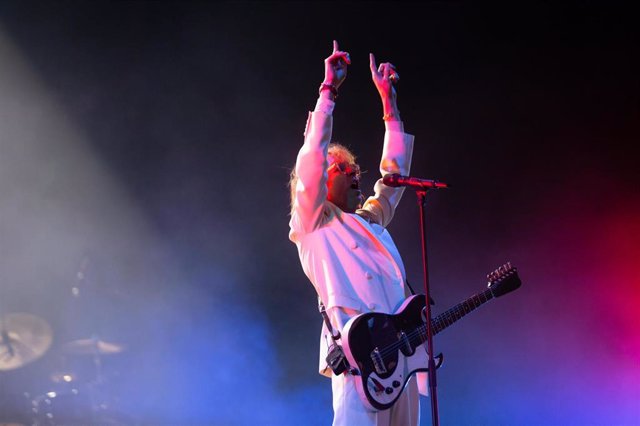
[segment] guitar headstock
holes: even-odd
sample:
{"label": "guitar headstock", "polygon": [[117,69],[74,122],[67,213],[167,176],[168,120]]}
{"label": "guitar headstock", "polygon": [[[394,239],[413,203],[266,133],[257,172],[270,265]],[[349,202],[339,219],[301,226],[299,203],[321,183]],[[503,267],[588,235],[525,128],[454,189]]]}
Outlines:
{"label": "guitar headstock", "polygon": [[517,273],[517,268],[514,267],[508,262],[487,275],[488,283],[488,287],[496,298],[515,290],[521,286],[521,281]]}

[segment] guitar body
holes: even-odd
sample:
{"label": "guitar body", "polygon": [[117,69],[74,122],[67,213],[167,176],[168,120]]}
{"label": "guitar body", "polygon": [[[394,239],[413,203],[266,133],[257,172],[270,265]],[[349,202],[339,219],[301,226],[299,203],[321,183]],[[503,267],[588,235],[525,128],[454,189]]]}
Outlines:
{"label": "guitar body", "polygon": [[407,298],[395,314],[367,313],[356,316],[346,323],[343,335],[348,337],[342,341],[345,354],[351,366],[358,369],[360,377],[355,381],[358,392],[363,402],[372,410],[384,410],[390,408],[399,397],[411,375],[419,371],[427,371],[428,358],[424,341],[424,330],[425,320],[425,298],[421,294]]}
{"label": "guitar body", "polygon": [[[426,329],[425,296],[415,295],[406,299],[395,314],[367,313],[356,316],[349,320],[344,327],[342,344],[345,355],[351,368],[358,370],[358,374],[354,374],[357,390],[364,405],[373,410],[384,410],[390,408],[400,396],[410,377],[415,372],[428,371],[428,358],[426,348]],[[513,291],[522,285],[516,268],[507,263],[487,275],[488,283],[486,290],[467,299],[432,319],[430,324],[433,336],[490,300]],[[442,360],[440,356],[436,368],[441,364]]]}

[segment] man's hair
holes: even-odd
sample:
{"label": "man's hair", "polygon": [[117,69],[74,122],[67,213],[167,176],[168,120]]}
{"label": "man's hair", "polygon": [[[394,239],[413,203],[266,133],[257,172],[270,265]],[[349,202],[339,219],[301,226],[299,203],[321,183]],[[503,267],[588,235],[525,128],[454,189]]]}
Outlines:
{"label": "man's hair", "polygon": [[[327,155],[329,164],[344,162],[348,164],[356,164],[356,156],[345,146],[338,143],[330,143],[328,147],[328,153]],[[290,174],[289,184],[290,194],[290,203],[291,213],[293,210],[293,203],[294,205],[296,187],[298,178],[295,171],[295,165]]]}

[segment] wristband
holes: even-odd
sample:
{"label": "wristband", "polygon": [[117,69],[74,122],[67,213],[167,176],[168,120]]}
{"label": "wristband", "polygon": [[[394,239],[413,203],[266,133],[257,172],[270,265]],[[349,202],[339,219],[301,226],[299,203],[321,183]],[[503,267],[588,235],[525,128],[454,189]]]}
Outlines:
{"label": "wristband", "polygon": [[384,114],[382,118],[384,122],[385,121],[390,121],[396,119],[397,119],[396,114],[394,113],[386,113],[388,114]]}
{"label": "wristband", "polygon": [[338,92],[336,86],[332,84],[322,82],[319,88],[319,94],[324,90],[328,90],[333,94],[334,98],[337,98],[338,96]]}

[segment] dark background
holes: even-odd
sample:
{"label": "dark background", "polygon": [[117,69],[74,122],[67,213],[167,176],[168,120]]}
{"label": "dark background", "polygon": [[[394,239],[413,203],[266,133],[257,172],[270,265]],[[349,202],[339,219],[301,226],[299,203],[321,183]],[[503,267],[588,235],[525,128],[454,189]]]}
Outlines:
{"label": "dark background", "polygon": [[[637,271],[640,232],[639,111],[637,14],[623,3],[589,2],[562,4],[547,2],[484,6],[459,3],[323,2],[0,2],[0,311],[29,312],[46,320],[54,330],[54,343],[42,358],[17,370],[0,372],[0,415],[16,416],[25,400],[52,390],[69,392],[48,379],[55,370],[77,371],[84,395],[94,372],[87,357],[62,356],[62,343],[93,336],[126,346],[123,353],[103,357],[106,384],[96,390],[128,424],[330,424],[331,414],[330,382],[316,373],[320,322],[313,291],[299,265],[295,246],[288,241],[288,174],[300,146],[308,110],[313,108],[333,38],[353,58],[334,113],[334,138],[354,149],[364,170],[364,189],[375,183],[383,133],[382,110],[368,70],[368,53],[395,64],[401,76],[398,100],[406,130],[417,137],[411,174],[450,182],[452,189],[431,194],[428,204],[430,268],[437,313],[483,289],[485,274],[508,260],[519,268],[524,287],[486,306],[437,337],[436,349],[446,354],[438,385],[443,425],[640,425],[640,319],[635,305],[640,295],[640,277]],[[390,229],[404,259],[410,282],[422,282],[415,196],[407,190]],[[62,412],[87,403],[70,396],[53,402]],[[422,423],[430,424],[429,401],[422,400]]]}

